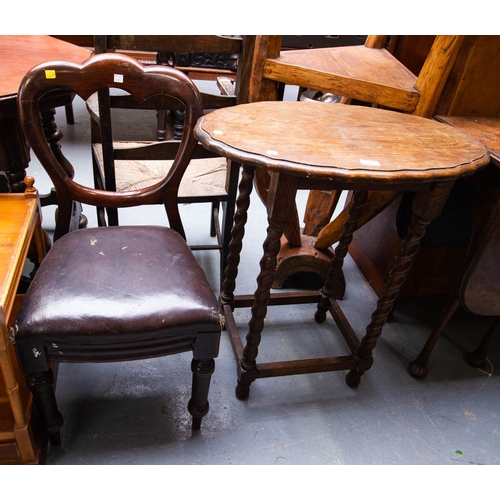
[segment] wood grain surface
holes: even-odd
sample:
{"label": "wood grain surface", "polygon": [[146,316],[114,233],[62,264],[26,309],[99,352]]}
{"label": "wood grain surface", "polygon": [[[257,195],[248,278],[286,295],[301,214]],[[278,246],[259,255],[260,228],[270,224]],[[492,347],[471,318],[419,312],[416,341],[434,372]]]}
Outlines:
{"label": "wood grain surface", "polygon": [[374,108],[310,102],[258,102],[215,111],[201,118],[196,129],[197,138],[209,149],[246,164],[286,172],[291,175],[308,176],[346,182],[362,181],[372,183],[395,184],[416,181],[450,180],[456,177],[473,173],[477,167],[488,163],[488,153],[480,142],[462,131],[430,119]]}

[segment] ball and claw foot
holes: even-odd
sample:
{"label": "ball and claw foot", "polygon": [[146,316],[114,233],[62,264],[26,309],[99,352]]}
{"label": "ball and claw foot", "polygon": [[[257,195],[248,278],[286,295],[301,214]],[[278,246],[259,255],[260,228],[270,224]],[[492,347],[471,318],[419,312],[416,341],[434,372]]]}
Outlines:
{"label": "ball and claw foot", "polygon": [[346,382],[347,385],[352,388],[356,388],[359,384],[361,380],[361,374],[355,370],[350,370],[347,374],[345,378]]}
{"label": "ball and claw foot", "polygon": [[419,380],[423,380],[427,377],[428,371],[428,370],[427,366],[418,362],[418,360],[416,360],[409,363],[408,368],[410,375],[414,378]]}

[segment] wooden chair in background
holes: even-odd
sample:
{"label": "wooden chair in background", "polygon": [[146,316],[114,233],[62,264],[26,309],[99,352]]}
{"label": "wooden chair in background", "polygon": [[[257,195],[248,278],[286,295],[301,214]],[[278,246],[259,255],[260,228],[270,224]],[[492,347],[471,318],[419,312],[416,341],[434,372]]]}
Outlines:
{"label": "wooden chair in background", "polygon": [[[54,391],[51,364],[65,362],[110,362],[156,357],[192,351],[192,395],[187,407],[193,418],[193,428],[198,429],[208,409],[209,384],[219,346],[220,328],[217,299],[204,273],[185,241],[185,234],[179,213],[177,195],[182,177],[197,146],[192,130],[203,110],[201,97],[192,81],[179,71],[165,66],[147,70],[135,60],[122,55],[101,54],[80,65],[61,62],[45,63],[35,68],[25,77],[19,91],[20,119],[28,142],[50,177],[56,189],[58,212],[53,246],[43,261],[24,299],[15,324],[14,342],[20,362],[41,417],[44,430],[54,445],[59,442],[63,418],[57,407]],[[183,103],[186,114],[183,138],[170,171],[158,183],[124,193],[110,192],[79,184],[68,176],[46,142],[39,116],[38,102],[42,96],[54,89],[70,90],[86,100],[99,89],[111,87],[122,89],[141,102],[151,96],[164,95],[173,97]],[[115,208],[154,204],[164,205],[170,227],[156,226],[121,226],[78,229],[76,203]],[[56,79],[46,79],[46,70],[58,75]]]}
{"label": "wooden chair in background", "polygon": [[[245,57],[245,73],[251,76],[242,79],[238,94],[239,102],[251,102],[261,100],[275,100],[281,97],[280,89],[286,84],[333,93],[343,97],[343,102],[358,101],[431,118],[464,38],[456,35],[436,36],[419,74],[415,75],[387,50],[388,36],[374,35],[368,36],[364,45],[300,50],[281,51],[281,36],[256,36],[247,37],[246,48],[253,55]],[[310,192],[304,218],[305,227],[301,230],[297,214],[292,217],[285,230],[280,262],[278,266],[278,286],[297,270],[297,261],[305,259],[310,262],[310,269],[314,272],[318,270],[316,264],[324,251],[337,241],[348,212],[348,204],[337,218],[330,220],[340,197],[340,192],[315,190]],[[363,224],[387,207],[400,193],[392,191],[371,191],[359,224]],[[268,180],[262,173],[257,180],[261,197],[265,199]],[[331,256],[327,253],[319,268],[326,269]]]}
{"label": "wooden chair in background", "polygon": [[[111,191],[123,192],[154,184],[164,177],[170,167],[180,144],[179,137],[182,132],[183,107],[176,99],[151,98],[147,101],[138,103],[126,95],[114,95],[104,88],[89,99],[87,105],[91,115],[92,148],[96,186]],[[114,52],[124,52],[137,58],[150,57],[149,64],[157,64],[157,58],[170,62],[191,77],[209,78],[214,79],[219,76],[237,77],[235,58],[241,58],[243,42],[241,38],[217,36],[117,35],[95,35],[95,53]],[[217,236],[217,244],[191,245],[191,249],[218,249],[221,253],[221,271],[225,266],[225,258],[229,242],[237,185],[239,166],[215,155],[198,146],[181,182],[178,199],[179,203],[207,203],[211,204],[210,235]],[[155,137],[148,140],[121,140],[113,135],[111,116],[118,108],[132,110],[151,110],[156,112],[160,123],[167,123],[168,128],[159,140]],[[201,92],[204,112],[237,104],[235,96]],[[118,211],[114,208],[108,208],[106,216],[102,207],[98,211],[100,224],[118,225]],[[181,65],[188,59],[203,59],[203,65]],[[219,214],[221,203],[223,207],[222,222]],[[227,69],[229,59],[233,69]]]}

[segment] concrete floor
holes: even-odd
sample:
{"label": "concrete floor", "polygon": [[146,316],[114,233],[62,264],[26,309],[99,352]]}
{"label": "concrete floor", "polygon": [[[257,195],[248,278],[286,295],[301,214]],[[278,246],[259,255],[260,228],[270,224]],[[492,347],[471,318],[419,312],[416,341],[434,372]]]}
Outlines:
{"label": "concrete floor", "polygon": [[[429,377],[424,381],[416,381],[407,374],[407,364],[416,357],[444,305],[446,296],[401,300],[392,321],[387,324],[375,352],[375,363],[355,390],[346,386],[342,372],[260,379],[253,383],[249,399],[241,402],[235,398],[236,369],[227,334],[223,334],[210,394],[210,412],[204,420],[201,432],[192,434],[187,410],[190,388],[190,354],[133,362],[109,364],[62,364],[59,369],[57,397],[65,422],[62,432],[62,446],[48,449],[47,465],[153,464],[328,465],[344,464],[421,465],[500,464],[500,380],[493,369],[500,364],[499,341],[490,352],[490,374],[473,368],[464,361],[464,354],[473,349],[490,324],[490,319],[476,317],[460,311],[455,315],[435,349],[429,367]],[[312,306],[269,308],[259,359],[292,359],[299,352],[305,356],[342,354],[344,348],[330,319],[324,326],[314,323]],[[258,197],[253,197],[236,292],[253,293],[265,228],[265,211]],[[90,148],[87,142],[89,123],[83,104],[77,99],[74,104],[76,124],[67,126],[61,109],[55,117],[65,136],[62,142],[63,150],[74,163],[78,180],[91,176]],[[357,332],[363,332],[375,307],[376,296],[349,256],[345,264],[347,288],[342,307]],[[189,243],[208,238],[209,215],[199,217],[200,207],[188,206],[183,208]],[[205,251],[196,253],[214,287],[218,289],[218,258],[216,252]],[[150,207],[144,211],[126,213],[121,220],[163,221],[163,214]],[[50,185],[35,158],[29,170],[40,192],[46,192]],[[54,207],[44,207],[44,226],[49,232],[53,227]],[[249,312],[238,311],[237,320],[244,328]],[[89,224],[95,224],[94,211],[86,207]],[[303,207],[304,193],[299,202]]]}

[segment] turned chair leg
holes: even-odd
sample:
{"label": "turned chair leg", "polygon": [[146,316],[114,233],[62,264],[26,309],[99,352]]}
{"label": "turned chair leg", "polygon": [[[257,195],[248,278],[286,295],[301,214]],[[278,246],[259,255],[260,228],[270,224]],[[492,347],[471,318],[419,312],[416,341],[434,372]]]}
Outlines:
{"label": "turned chair leg", "polygon": [[199,430],[201,426],[202,418],[208,413],[209,409],[208,397],[211,378],[215,368],[215,363],[213,359],[207,359],[203,360],[193,359],[192,362],[191,367],[193,375],[192,392],[191,398],[188,404],[188,412],[193,416],[192,425],[193,430]]}
{"label": "turned chair leg", "polygon": [[33,395],[34,401],[41,418],[44,431],[48,436],[52,445],[60,445],[60,430],[63,424],[63,418],[58,409],[54,391],[54,380],[52,370],[28,373],[26,376],[27,385]]}

